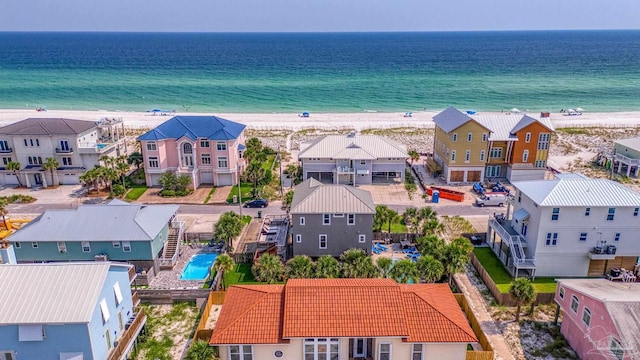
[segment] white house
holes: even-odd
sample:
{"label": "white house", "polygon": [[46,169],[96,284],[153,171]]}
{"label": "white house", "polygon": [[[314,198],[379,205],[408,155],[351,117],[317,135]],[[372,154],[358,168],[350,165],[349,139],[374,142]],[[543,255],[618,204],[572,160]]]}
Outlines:
{"label": "white house", "polygon": [[616,182],[604,179],[591,179],[579,174],[557,175],[555,180],[513,182],[516,189],[511,205],[507,209],[506,220],[490,219],[488,226],[487,242],[513,275],[523,272],[538,276],[603,276],[613,267],[633,268],[640,255],[640,243],[636,240],[640,229],[640,194]]}

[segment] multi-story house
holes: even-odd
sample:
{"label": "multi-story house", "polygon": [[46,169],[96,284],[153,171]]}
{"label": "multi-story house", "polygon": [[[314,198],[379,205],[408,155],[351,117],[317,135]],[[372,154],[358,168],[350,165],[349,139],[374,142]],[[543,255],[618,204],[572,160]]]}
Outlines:
{"label": "multi-story house", "polygon": [[210,344],[218,347],[221,359],[240,359],[247,360],[276,358],[284,360],[315,359],[349,360],[360,359],[413,359],[464,360],[467,355],[467,345],[478,341],[448,286],[444,284],[425,284],[401,285],[390,279],[289,279],[285,285],[255,285],[231,286],[227,292],[218,321],[210,339]]}
{"label": "multi-story house", "polygon": [[370,192],[347,185],[324,184],[312,178],[296,185],[290,211],[291,219],[292,255],[307,255],[314,258],[324,255],[331,255],[337,257],[345,251],[352,248],[361,248],[370,254],[372,245],[373,229],[373,218],[375,214],[375,207]]}
{"label": "multi-story house", "polygon": [[353,132],[347,135],[328,135],[320,137],[306,143],[301,143],[298,157],[303,169],[303,180],[314,178],[322,183],[355,185],[362,184],[370,184],[374,182],[389,182],[398,179],[403,182],[406,161],[408,157],[406,146],[393,140],[378,135],[361,135]]}
{"label": "multi-story house", "polygon": [[559,279],[554,301],[563,313],[561,328],[562,334],[581,359],[610,360],[608,359],[629,360],[640,358],[640,297],[640,284],[615,282],[603,279]]}
{"label": "multi-story house", "polygon": [[448,183],[475,182],[490,178],[505,178],[511,181],[543,179],[547,164],[548,152],[553,125],[548,117],[535,118],[529,115],[509,114],[467,114],[451,107],[434,116],[435,130],[433,154],[438,167],[442,169],[443,176]]}
{"label": "multi-story house", "polygon": [[177,261],[179,254],[179,247],[184,231],[184,223],[176,219],[177,205],[149,205],[131,204],[116,200],[106,205],[82,205],[75,209],[49,209],[6,239],[13,245],[18,263],[108,260],[131,263],[140,273],[140,282],[144,283],[144,278],[151,278],[162,268],[172,268]]}
{"label": "multi-story house", "polygon": [[638,177],[640,173],[640,137],[631,138],[614,141],[614,163],[612,165],[617,173],[624,173],[628,177],[631,175]]}
{"label": "multi-story house", "polygon": [[[0,164],[0,184],[6,185],[43,186],[63,184],[80,184],[79,178],[86,169],[90,169],[99,164],[99,159],[103,156],[115,157],[127,154],[124,124],[120,118],[104,118],[99,121],[91,121],[55,118],[30,118],[0,128],[0,156],[3,160]],[[53,179],[51,172],[42,170],[42,164],[50,157],[55,159],[60,166],[53,173]],[[16,175],[11,171],[7,170],[6,165],[10,162],[17,162],[21,164],[21,169]]]}
{"label": "multi-story house", "polygon": [[0,264],[16,264],[17,262],[14,249],[10,242],[0,241]]}
{"label": "multi-story house", "polygon": [[0,265],[0,299],[3,309],[0,313],[0,360],[38,359],[47,360],[123,360],[128,358],[146,321],[144,310],[136,308],[137,299],[132,296],[130,282],[131,265],[120,265],[107,262],[88,263]]}
{"label": "multi-story house", "polygon": [[201,184],[209,184],[217,186],[236,185],[245,167],[245,161],[243,155],[245,148],[245,125],[234,122],[214,116],[176,116],[144,134],[137,139],[141,142],[147,186],[159,186],[159,180],[164,172],[173,171],[178,175],[185,174],[191,176],[193,187],[197,188]]}
{"label": "multi-story house", "polygon": [[522,271],[539,276],[603,276],[613,267],[633,268],[640,255],[640,243],[636,241],[640,228],[640,194],[619,183],[604,179],[592,179],[576,174],[566,174],[552,180],[514,182],[515,194],[507,208],[506,219],[489,219],[487,242],[513,275]]}

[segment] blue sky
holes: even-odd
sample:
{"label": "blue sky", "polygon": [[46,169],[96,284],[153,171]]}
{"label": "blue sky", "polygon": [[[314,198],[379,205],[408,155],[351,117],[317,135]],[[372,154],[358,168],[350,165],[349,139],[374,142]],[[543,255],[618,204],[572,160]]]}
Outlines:
{"label": "blue sky", "polygon": [[127,31],[206,32],[309,32],[354,31],[455,31],[510,30],[585,29],[640,29],[640,0],[399,0],[3,0],[0,9],[0,31]]}

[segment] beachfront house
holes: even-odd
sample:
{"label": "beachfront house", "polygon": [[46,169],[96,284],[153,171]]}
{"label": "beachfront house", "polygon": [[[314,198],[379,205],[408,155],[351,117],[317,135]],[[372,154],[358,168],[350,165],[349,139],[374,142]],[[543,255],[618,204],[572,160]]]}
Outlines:
{"label": "beachfront house", "polygon": [[603,279],[559,279],[554,301],[563,313],[561,328],[562,334],[581,359],[607,359],[630,360],[640,358],[640,291],[640,284],[615,282]]}
{"label": "beachfront house", "polygon": [[[92,121],[55,118],[29,118],[0,128],[0,156],[3,160],[0,164],[0,185],[20,185],[28,187],[56,185],[71,185],[80,183],[79,177],[87,170],[99,164],[99,158],[103,156],[115,157],[127,154],[124,123],[118,118],[104,118],[99,121]],[[47,158],[54,158],[60,166],[53,173],[46,171],[41,167]],[[11,162],[19,162],[22,168],[15,174],[6,167]]]}
{"label": "beachfront house", "polygon": [[452,106],[434,116],[435,130],[433,153],[433,158],[429,160],[428,166],[431,171],[440,173],[447,183],[457,183],[480,182],[486,179],[500,179],[505,178],[511,181],[543,179],[546,170],[550,137],[554,130],[549,117],[518,114],[468,114],[460,111]]}
{"label": "beachfront house", "polygon": [[294,194],[290,210],[291,218],[292,255],[305,255],[315,258],[324,255],[338,256],[348,249],[359,248],[371,253],[373,233],[373,218],[375,214],[375,206],[370,192],[348,185],[324,184],[311,177],[295,187]]}
{"label": "beachfront house", "polygon": [[139,274],[140,281],[144,283],[146,278],[152,278],[161,268],[171,268],[176,264],[179,254],[179,246],[184,233],[184,222],[176,220],[177,205],[143,205],[126,203],[118,200],[114,200],[107,205],[83,205],[73,209],[49,209],[6,239],[14,246],[16,259],[20,263],[87,261],[111,261],[126,262],[134,265]]}
{"label": "beachfront house", "polygon": [[404,182],[405,163],[408,158],[406,146],[394,140],[376,135],[363,135],[353,132],[346,135],[326,135],[307,142],[301,143],[298,157],[303,169],[303,180],[313,178],[323,183],[356,185],[361,184],[369,184],[377,182]]}
{"label": "beachfront house", "polygon": [[164,172],[172,171],[179,175],[185,174],[191,176],[193,189],[203,184],[219,186],[237,185],[239,176],[243,173],[245,166],[243,155],[245,148],[245,125],[214,116],[175,116],[139,137],[144,160],[144,166],[147,186],[160,186],[159,180]]}
{"label": "beachfront house", "polygon": [[640,173],[640,137],[636,137],[632,138],[624,139],[614,141],[614,154],[604,151],[599,154],[599,161],[600,165],[606,166],[617,173],[625,175],[628,177],[633,176],[637,178]]}
{"label": "beachfront house", "polygon": [[144,312],[136,307],[130,288],[129,266],[103,262],[88,263],[0,265],[0,302],[2,306],[0,313],[0,360],[36,359],[47,360],[122,360],[127,359],[146,320]]}
{"label": "beachfront house", "polygon": [[464,360],[467,354],[467,345],[478,341],[448,286],[444,284],[423,284],[401,285],[390,279],[289,279],[285,285],[255,285],[231,286],[227,292],[220,315],[210,339],[210,344],[219,347],[220,359],[281,359],[285,360],[314,359],[351,360],[356,359],[413,359]]}
{"label": "beachfront house", "polygon": [[512,274],[526,274],[540,276],[604,276],[613,267],[633,269],[640,255],[640,244],[637,240],[637,235],[640,231],[640,194],[619,183],[604,179],[591,179],[579,174],[563,174],[552,180],[513,182],[516,191],[507,208],[505,219],[499,217],[488,220],[487,242]]}

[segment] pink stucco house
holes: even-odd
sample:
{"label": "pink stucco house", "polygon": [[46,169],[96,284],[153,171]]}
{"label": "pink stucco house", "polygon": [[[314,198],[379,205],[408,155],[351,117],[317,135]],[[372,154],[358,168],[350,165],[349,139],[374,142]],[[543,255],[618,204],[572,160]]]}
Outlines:
{"label": "pink stucco house", "polygon": [[555,300],[559,307],[563,312],[563,319],[560,331],[581,359],[595,359],[628,360],[640,358],[640,283],[630,283],[614,282],[603,279],[563,279],[558,281]]}
{"label": "pink stucco house", "polygon": [[233,185],[237,184],[239,175],[243,173],[245,166],[243,155],[245,148],[245,125],[234,122],[214,116],[175,116],[139,137],[144,161],[147,186],[159,186],[159,180],[162,174],[168,171],[174,171],[177,175],[186,174],[192,177],[194,189],[203,184],[208,184],[218,186]]}

